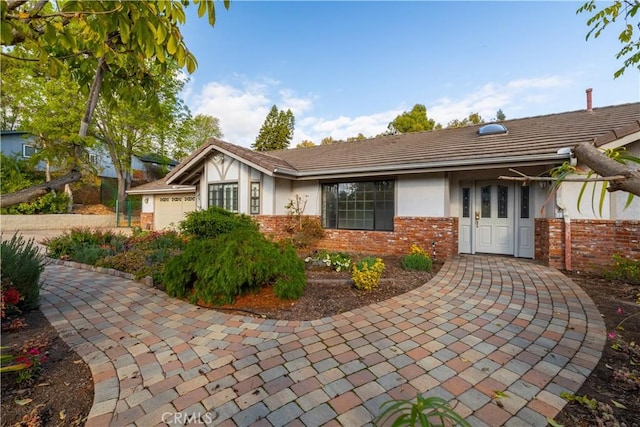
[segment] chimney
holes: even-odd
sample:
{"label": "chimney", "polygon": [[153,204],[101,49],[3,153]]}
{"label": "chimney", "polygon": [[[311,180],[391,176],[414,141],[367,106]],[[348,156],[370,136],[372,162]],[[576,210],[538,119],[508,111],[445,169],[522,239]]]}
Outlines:
{"label": "chimney", "polygon": [[593,111],[592,104],[592,93],[593,89],[591,88],[587,88],[589,89],[586,89],[587,110],[588,112],[592,112]]}

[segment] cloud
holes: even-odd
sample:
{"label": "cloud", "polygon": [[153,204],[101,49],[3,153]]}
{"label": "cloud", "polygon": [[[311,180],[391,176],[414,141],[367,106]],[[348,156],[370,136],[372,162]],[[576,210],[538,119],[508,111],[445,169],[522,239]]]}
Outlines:
{"label": "cloud", "polygon": [[[300,96],[293,90],[282,86],[280,81],[266,78],[258,81],[250,81],[240,76],[235,76],[234,84],[215,82],[208,82],[198,92],[193,81],[185,87],[186,100],[193,114],[208,114],[219,118],[225,140],[248,148],[254,141],[272,105],[276,105],[281,109],[291,109],[296,119],[295,133],[291,146],[294,147],[303,140],[310,140],[317,144],[324,138],[330,136],[337,140],[343,140],[361,133],[370,138],[385,131],[389,122],[399,114],[412,108],[404,105],[373,114],[351,116],[343,113],[335,117],[320,116],[311,114],[319,95]],[[559,76],[549,76],[540,78],[517,79],[505,82],[490,82],[478,87],[461,98],[443,97],[427,105],[428,117],[445,126],[453,119],[462,119],[477,111],[486,121],[494,118],[498,109],[502,109],[509,118],[520,117],[522,113],[547,104],[556,97],[561,88],[574,84],[570,78]]]}
{"label": "cloud", "polygon": [[509,81],[505,83],[486,83],[461,99],[442,98],[435,101],[430,108],[428,105],[428,116],[445,126],[452,120],[466,118],[469,114],[477,112],[486,120],[494,118],[498,109],[502,109],[510,119],[525,107],[530,108],[536,104],[543,104],[549,101],[550,95],[549,90],[566,86],[572,83],[570,78],[559,76],[552,76],[540,78],[520,79]]}

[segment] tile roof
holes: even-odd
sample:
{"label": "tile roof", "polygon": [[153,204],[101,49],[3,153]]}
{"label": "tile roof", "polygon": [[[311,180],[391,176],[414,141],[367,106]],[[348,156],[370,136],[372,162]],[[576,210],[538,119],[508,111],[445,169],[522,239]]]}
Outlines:
{"label": "tile roof", "polygon": [[166,181],[166,177],[159,180],[147,183],[134,187],[127,191],[127,193],[132,194],[168,193],[185,192],[195,192],[195,187],[184,185],[168,185]]}
{"label": "tile roof", "polygon": [[171,177],[199,167],[202,161],[193,162],[200,156],[214,150],[222,151],[275,175],[292,177],[314,177],[372,171],[379,173],[403,170],[445,170],[463,167],[513,163],[521,161],[559,161],[564,158],[557,150],[567,147],[573,147],[584,141],[595,141],[600,145],[640,131],[640,102],[619,105],[540,116],[502,121],[509,131],[505,134],[477,136],[480,125],[379,137],[353,142],[338,142],[330,145],[274,151],[268,153],[258,152],[223,141],[212,139],[193,153],[167,176]]}

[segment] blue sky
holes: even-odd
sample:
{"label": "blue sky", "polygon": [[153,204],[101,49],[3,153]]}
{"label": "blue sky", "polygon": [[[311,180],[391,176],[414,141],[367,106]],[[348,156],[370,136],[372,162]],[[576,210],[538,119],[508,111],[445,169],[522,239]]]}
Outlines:
{"label": "blue sky", "polygon": [[594,107],[640,101],[640,73],[635,68],[614,81],[613,74],[622,63],[614,57],[621,46],[617,39],[619,26],[606,31],[597,39],[586,40],[588,14],[575,14],[581,2],[495,2],[287,1],[235,1],[225,11],[221,1],[216,1],[217,22],[212,29],[205,18],[197,19],[194,7],[188,8],[188,22],[182,30],[188,46],[198,59],[198,69],[191,77],[183,97],[193,114],[203,113],[219,117],[225,141],[248,147],[252,144],[271,106],[294,111],[296,125],[292,147],[306,138],[318,144],[323,137],[342,139],[362,133],[370,137],[383,132],[394,117],[420,103],[427,107],[428,116],[445,125],[451,120],[477,111],[488,121],[501,108],[509,119],[585,109],[585,88],[593,88]]}

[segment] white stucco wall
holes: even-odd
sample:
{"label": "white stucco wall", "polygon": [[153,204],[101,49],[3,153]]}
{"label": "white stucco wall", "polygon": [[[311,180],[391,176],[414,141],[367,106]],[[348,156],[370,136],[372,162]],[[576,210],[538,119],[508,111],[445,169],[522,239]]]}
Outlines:
{"label": "white stucco wall", "polygon": [[285,207],[293,196],[292,189],[292,181],[283,179],[276,178],[275,181],[274,213],[276,215],[285,215],[289,213]]}
{"label": "white stucco wall", "polygon": [[154,211],[154,195],[143,195],[142,200],[142,213],[153,213]]}
{"label": "white stucco wall", "polygon": [[[630,205],[626,210],[624,207],[627,201],[628,193],[620,191],[612,193],[606,193],[601,216],[599,207],[602,182],[595,183],[596,187],[594,198],[592,204],[593,183],[588,183],[581,201],[580,208],[577,204],[578,197],[583,184],[571,182],[570,183],[564,182],[558,192],[558,205],[564,207],[567,211],[572,219],[616,219],[640,220],[640,197],[635,197]],[[640,142],[636,142],[627,146],[628,153],[637,157],[640,156]],[[637,169],[640,167],[632,164],[631,167]]]}
{"label": "white stucco wall", "polygon": [[438,217],[448,216],[450,211],[449,200],[449,193],[448,180],[443,172],[438,174],[418,175],[414,175],[398,178],[397,182],[396,193],[397,206],[396,209],[396,216]]}
{"label": "white stucco wall", "polygon": [[307,215],[321,215],[321,190],[319,181],[303,181],[301,182],[293,182],[292,185],[291,193],[288,199],[294,199],[296,194],[303,198],[307,202],[305,207],[304,214]]}

